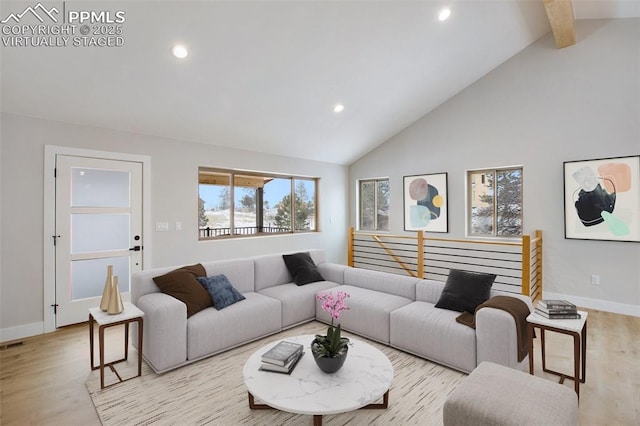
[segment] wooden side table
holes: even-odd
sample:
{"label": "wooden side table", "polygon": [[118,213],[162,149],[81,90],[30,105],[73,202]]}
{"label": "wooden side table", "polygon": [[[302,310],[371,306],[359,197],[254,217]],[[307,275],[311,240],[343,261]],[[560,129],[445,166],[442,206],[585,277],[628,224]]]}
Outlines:
{"label": "wooden side table", "polygon": [[[543,371],[560,376],[560,383],[563,383],[566,378],[570,379],[574,381],[575,391],[579,397],[579,386],[581,382],[585,384],[586,376],[586,355],[587,333],[587,319],[588,313],[583,311],[577,311],[581,315],[581,319],[548,319],[534,312],[527,317],[528,327],[528,335],[530,340],[529,361],[529,366],[530,374],[534,375],[533,346],[533,340],[534,328],[540,329],[541,345],[541,356]],[[570,376],[547,368],[545,356],[545,331],[551,331],[572,336],[574,343],[574,375]]]}
{"label": "wooden side table", "polygon": [[[104,380],[104,369],[107,365],[119,379],[119,383],[137,377],[141,376],[142,368],[143,321],[144,312],[129,302],[125,302],[123,312],[115,315],[111,315],[104,312],[98,307],[89,309],[90,356],[91,370],[100,369],[100,381],[101,389],[105,389]],[[138,325],[138,375],[123,380],[113,365],[128,360],[129,324],[136,321]],[[124,344],[124,357],[116,361],[105,363],[104,354],[104,330],[109,327],[117,326],[120,325],[125,325]],[[98,366],[94,366],[94,322],[98,323],[99,343],[99,356],[100,360]]]}

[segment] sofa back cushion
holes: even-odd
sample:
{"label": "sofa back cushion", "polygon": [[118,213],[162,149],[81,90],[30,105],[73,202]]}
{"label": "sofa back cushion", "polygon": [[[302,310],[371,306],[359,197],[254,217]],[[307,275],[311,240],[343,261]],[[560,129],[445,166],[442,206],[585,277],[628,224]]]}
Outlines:
{"label": "sofa back cushion", "polygon": [[426,279],[428,280],[422,280],[416,284],[416,301],[421,301],[436,304],[440,297],[444,288],[445,282]]}
{"label": "sofa back cushion", "polygon": [[344,284],[395,295],[407,298],[411,300],[416,300],[416,285],[420,280],[416,278],[378,271],[355,268],[350,268],[344,271]]}
{"label": "sofa back cushion", "polygon": [[[257,292],[266,288],[294,282],[287,268],[283,259],[282,254],[270,254],[251,258],[254,264],[255,272],[255,291]],[[313,261],[317,265],[326,261],[326,255],[324,250],[314,249],[310,250],[300,250],[309,253]]]}
{"label": "sofa back cushion", "polygon": [[344,284],[344,272],[349,269],[349,266],[340,264],[326,262],[318,264],[318,269],[326,281],[332,282],[338,284]]}
{"label": "sofa back cushion", "polygon": [[222,274],[226,276],[233,287],[241,293],[254,292],[254,262],[250,259],[233,259],[227,260],[213,261],[202,263],[206,270],[207,276],[213,276]]}

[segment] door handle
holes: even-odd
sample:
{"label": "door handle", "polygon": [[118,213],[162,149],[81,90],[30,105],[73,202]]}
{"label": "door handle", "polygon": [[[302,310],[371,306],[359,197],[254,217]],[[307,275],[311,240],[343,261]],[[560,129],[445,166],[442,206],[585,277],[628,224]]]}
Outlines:
{"label": "door handle", "polygon": [[142,248],[140,245],[136,245],[138,246],[135,246],[129,249],[131,251],[141,251],[141,247]]}

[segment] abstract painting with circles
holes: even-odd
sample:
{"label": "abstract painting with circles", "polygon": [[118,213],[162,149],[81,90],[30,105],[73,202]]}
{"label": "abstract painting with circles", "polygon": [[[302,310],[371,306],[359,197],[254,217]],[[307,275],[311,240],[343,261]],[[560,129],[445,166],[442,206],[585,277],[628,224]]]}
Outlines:
{"label": "abstract painting with circles", "polygon": [[432,174],[404,176],[404,228],[408,231],[416,231],[421,230],[429,232],[439,232],[444,233],[448,232],[448,208],[447,173],[440,173],[436,174]]}

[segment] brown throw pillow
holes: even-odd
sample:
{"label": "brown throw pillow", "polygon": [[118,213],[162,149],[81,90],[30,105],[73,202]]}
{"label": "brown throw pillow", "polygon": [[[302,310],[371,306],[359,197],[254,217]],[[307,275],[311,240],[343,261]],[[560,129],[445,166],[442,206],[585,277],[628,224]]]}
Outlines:
{"label": "brown throw pillow", "polygon": [[187,308],[187,318],[202,310],[212,306],[212,302],[209,294],[196,279],[196,277],[206,277],[206,270],[200,263],[195,265],[185,266],[161,276],[154,277],[153,280],[163,293],[170,295],[186,304]]}

